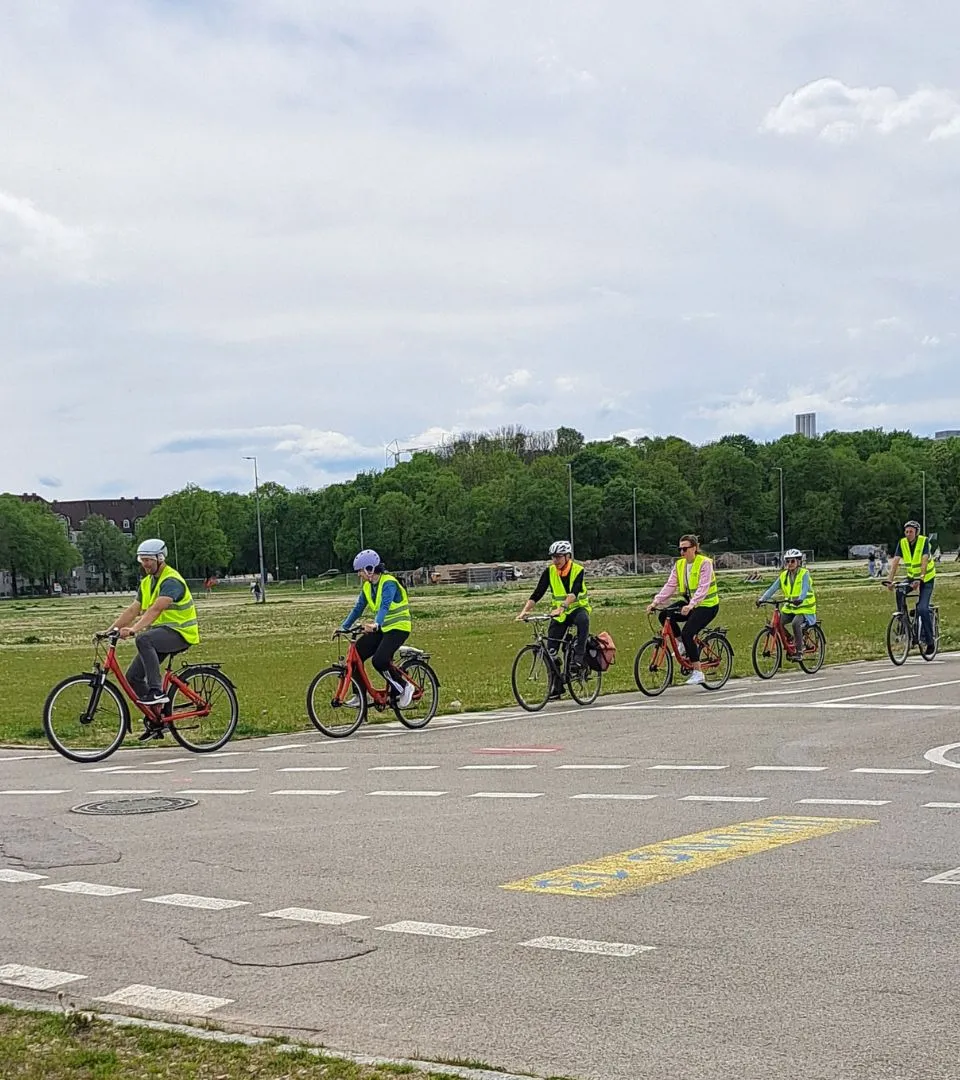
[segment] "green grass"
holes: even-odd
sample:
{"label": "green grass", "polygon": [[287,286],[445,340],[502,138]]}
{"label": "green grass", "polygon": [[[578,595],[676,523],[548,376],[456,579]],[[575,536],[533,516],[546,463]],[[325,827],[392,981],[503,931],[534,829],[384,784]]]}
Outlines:
{"label": "green grass", "polygon": [[0,1006],[0,1075],[6,1080],[231,1080],[254,1077],[260,1080],[393,1080],[400,1075],[411,1080],[454,1080],[440,1068],[426,1072],[405,1064],[359,1065],[315,1050],[270,1042],[256,1046],[210,1040],[179,1033],[136,1026],[117,1026],[82,1012],[49,1013],[29,1012]]}
{"label": "green grass", "polygon": [[[198,598],[203,643],[188,654],[191,660],[219,660],[236,684],[242,708],[238,736],[296,731],[308,726],[304,700],[306,687],[315,672],[335,660],[338,652],[329,635],[351,606],[352,593],[331,589],[303,592],[294,586],[271,589],[269,603],[254,606],[245,590]],[[530,628],[512,621],[531,587],[529,583],[484,592],[452,587],[411,591],[415,627],[411,642],[429,650],[441,681],[441,711],[450,711],[450,702],[459,701],[463,710],[479,710],[513,704],[509,673],[515,652],[530,639]],[[123,597],[91,597],[0,602],[0,743],[19,744],[42,741],[41,712],[48,689],[63,677],[90,668],[93,656],[92,633],[106,627],[124,605]],[[814,569],[819,615],[828,639],[828,663],[885,656],[884,634],[893,604],[892,597],[858,567]],[[652,624],[642,610],[660,584],[660,578],[644,576],[590,582],[593,630],[608,629],[618,644],[618,662],[604,677],[604,692],[636,691],[631,673],[636,649],[652,635]],[[752,606],[763,586],[743,584],[741,573],[721,574],[722,608],[719,622],[728,627],[735,650],[735,675],[749,674],[751,644],[765,617]],[[960,578],[945,567],[938,577],[935,599],[940,609],[943,649],[960,645]],[[135,653],[132,644],[121,645],[121,660],[125,665]]]}

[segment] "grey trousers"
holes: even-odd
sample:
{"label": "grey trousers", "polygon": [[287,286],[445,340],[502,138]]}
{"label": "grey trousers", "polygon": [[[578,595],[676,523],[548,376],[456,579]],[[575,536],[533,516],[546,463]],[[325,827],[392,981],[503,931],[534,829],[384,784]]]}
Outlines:
{"label": "grey trousers", "polygon": [[135,639],[138,655],[132,662],[126,672],[126,678],[140,699],[149,692],[160,692],[162,685],[161,664],[167,657],[186,650],[190,646],[177,631],[167,626],[151,628],[137,634]]}

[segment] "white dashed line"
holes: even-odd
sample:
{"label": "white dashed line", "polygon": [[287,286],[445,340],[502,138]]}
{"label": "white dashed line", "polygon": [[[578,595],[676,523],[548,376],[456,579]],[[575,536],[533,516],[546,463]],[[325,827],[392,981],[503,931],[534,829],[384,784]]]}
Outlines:
{"label": "white dashed line", "polygon": [[159,789],[95,789],[85,793],[93,795],[149,795],[156,794]]}
{"label": "white dashed line", "polygon": [[7,868],[0,868],[0,882],[13,883],[22,883],[42,880],[46,880],[47,875],[36,874]]}
{"label": "white dashed line", "polygon": [[261,917],[305,922],[327,925],[343,925],[368,919],[371,917],[344,913],[304,908],[292,907],[262,914]]}
{"label": "white dashed line", "polygon": [[726,796],[728,795],[689,795],[681,798],[680,801],[714,802],[737,803],[757,803],[762,801],[766,801],[766,797]]}
{"label": "white dashed line", "polygon": [[284,767],[277,770],[278,772],[291,773],[316,773],[347,771],[347,766],[327,766],[323,767]]}
{"label": "white dashed line", "polygon": [[534,764],[471,764],[458,767],[460,771],[516,771],[531,770],[538,767]]}
{"label": "white dashed line", "polygon": [[924,769],[902,768],[875,768],[863,767],[850,770],[852,773],[867,774],[892,775],[927,775],[933,772],[933,770]]}
{"label": "white dashed line", "polygon": [[944,872],[927,879],[924,879],[923,883],[934,883],[943,884],[960,885],[960,866],[958,868]]}
{"label": "white dashed line", "polygon": [[541,797],[545,794],[541,792],[477,792],[468,796],[468,798],[493,799],[533,799]]}
{"label": "white dashed line", "polygon": [[280,789],[270,792],[271,795],[292,796],[336,796],[344,793],[344,790],[330,789]]}
{"label": "white dashed line", "polygon": [[143,891],[137,888],[119,887],[79,881],[70,881],[72,882],[57,883],[40,886],[41,889],[101,897],[110,897]]}
{"label": "white dashed line", "polygon": [[134,984],[106,996],[95,999],[100,1002],[158,1011],[201,1016],[232,1003],[234,999],[227,999],[159,988],[140,984]]}
{"label": "white dashed line", "polygon": [[8,790],[0,790],[0,796],[32,796],[36,795],[43,796],[56,795],[68,793],[73,789],[10,789]]}
{"label": "white dashed line", "polygon": [[565,764],[560,766],[554,767],[558,770],[575,770],[584,771],[597,770],[602,771],[623,770],[630,766],[626,764]]}
{"label": "white dashed line", "polygon": [[[152,767],[182,763],[193,759],[189,757],[179,757],[175,758],[172,758],[152,760],[147,763],[145,763]],[[217,756],[224,756],[222,753]]]}
{"label": "white dashed line", "polygon": [[181,789],[175,793],[179,795],[242,795],[252,793],[254,789]]}
{"label": "white dashed line", "polygon": [[389,766],[382,766],[370,767],[368,771],[386,772],[423,771],[430,771],[438,769],[439,765],[391,765]]}
{"label": "white dashed line", "polygon": [[649,767],[650,769],[655,770],[686,771],[718,771],[728,769],[728,765],[709,765],[687,764],[660,764]]}
{"label": "white dashed line", "polygon": [[570,796],[571,799],[580,800],[640,801],[651,800],[659,797],[655,794],[611,793],[583,793]]}
{"label": "white dashed line", "polygon": [[10,985],[35,990],[48,990],[56,987],[87,978],[86,976],[63,971],[31,967],[15,964],[0,965],[0,982]]}
{"label": "white dashed line", "polygon": [[775,765],[759,765],[750,767],[747,771],[791,772],[818,772],[827,771],[827,766],[797,766]]}
{"label": "white dashed line", "polygon": [[830,798],[807,798],[798,800],[798,804],[833,805],[851,805],[880,806],[889,804],[890,800],[873,800]]}
{"label": "white dashed line", "polygon": [[596,941],[546,936],[519,943],[521,946],[534,948],[555,950],[606,956],[631,957],[649,951],[655,951],[655,946],[613,942]]}
{"label": "white dashed line", "polygon": [[219,767],[212,768],[188,770],[196,774],[231,774],[252,773],[260,770],[256,767]]}
{"label": "white dashed line", "polygon": [[412,921],[402,921],[375,928],[381,931],[464,940],[482,936],[494,932],[491,930],[462,926]]}
{"label": "white dashed line", "polygon": [[368,792],[368,795],[374,797],[389,797],[393,796],[404,797],[438,797],[446,795],[448,791],[434,790],[409,790],[397,789],[395,790],[380,790]]}
{"label": "white dashed line", "polygon": [[939,808],[960,809],[960,802],[930,802],[923,805],[926,808]]}
{"label": "white dashed line", "polygon": [[166,769],[151,769],[147,768],[141,769],[136,769],[128,767],[122,770],[122,776],[153,776],[168,775],[174,770]]}
{"label": "white dashed line", "polygon": [[279,752],[287,750],[297,749],[306,747],[309,744],[284,744],[286,745],[272,747],[262,748],[257,751],[264,753]]}
{"label": "white dashed line", "polygon": [[223,910],[243,906],[249,906],[249,902],[224,899],[223,898],[207,897],[188,894],[170,894],[149,898],[144,898],[143,902],[207,910]]}

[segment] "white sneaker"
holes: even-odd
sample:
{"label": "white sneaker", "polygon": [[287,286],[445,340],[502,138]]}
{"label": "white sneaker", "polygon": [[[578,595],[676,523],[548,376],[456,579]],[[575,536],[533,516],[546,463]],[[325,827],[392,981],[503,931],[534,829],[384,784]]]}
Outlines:
{"label": "white sneaker", "polygon": [[358,708],[361,703],[359,695],[354,694],[347,700],[343,702],[343,706],[350,708]]}
{"label": "white sneaker", "polygon": [[686,681],[686,685],[699,685],[705,683],[705,677],[703,672],[699,670],[695,670],[690,677]]}
{"label": "white sneaker", "polygon": [[409,707],[412,702],[415,691],[413,684],[405,680],[403,692],[399,695],[397,704],[400,709],[405,709]]}

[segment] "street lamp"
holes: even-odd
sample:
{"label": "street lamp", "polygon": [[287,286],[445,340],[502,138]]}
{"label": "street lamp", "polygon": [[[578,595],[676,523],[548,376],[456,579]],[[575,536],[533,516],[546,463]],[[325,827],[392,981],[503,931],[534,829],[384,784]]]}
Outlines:
{"label": "street lamp", "polygon": [[276,583],[279,584],[280,580],[279,547],[278,549],[278,532],[276,522],[274,527],[275,539],[275,556],[276,578]]}
{"label": "street lamp", "polygon": [[922,486],[922,532],[926,537],[926,509],[925,482],[926,474],[925,470],[921,470]]}
{"label": "street lamp", "polygon": [[360,549],[364,551],[363,524],[363,514],[365,507],[359,507],[359,525],[360,545]]}
{"label": "street lamp", "polygon": [[779,540],[780,554],[780,566],[783,567],[784,541],[784,500],[783,471],[783,467],[775,467],[779,473],[779,496],[780,518]]}
{"label": "street lamp", "polygon": [[568,462],[566,466],[568,471],[568,490],[569,512],[569,538],[572,550],[574,543],[573,506],[572,468],[572,464]]}
{"label": "street lamp", "polygon": [[244,455],[244,459],[252,461],[254,465],[256,509],[260,574],[262,594],[262,601],[266,602],[266,578],[263,548],[263,542],[259,490],[257,457]]}
{"label": "street lamp", "polygon": [[178,544],[177,539],[177,532],[175,523],[171,523],[173,532],[175,556],[175,565],[179,570]]}
{"label": "street lamp", "polygon": [[634,572],[636,576],[639,573],[638,562],[637,527],[637,516],[636,499],[637,489],[635,486],[632,493],[633,513],[633,542],[634,564]]}

